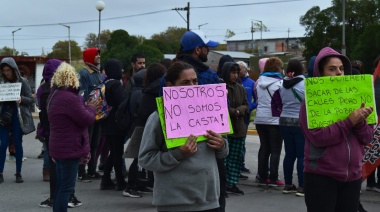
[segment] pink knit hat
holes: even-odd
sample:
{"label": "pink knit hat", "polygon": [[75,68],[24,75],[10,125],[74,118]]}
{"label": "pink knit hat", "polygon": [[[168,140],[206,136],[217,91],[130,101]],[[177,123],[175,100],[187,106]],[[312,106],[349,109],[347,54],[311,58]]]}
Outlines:
{"label": "pink knit hat", "polygon": [[269,58],[261,58],[259,61],[259,65],[260,73],[263,73],[265,64],[266,62]]}

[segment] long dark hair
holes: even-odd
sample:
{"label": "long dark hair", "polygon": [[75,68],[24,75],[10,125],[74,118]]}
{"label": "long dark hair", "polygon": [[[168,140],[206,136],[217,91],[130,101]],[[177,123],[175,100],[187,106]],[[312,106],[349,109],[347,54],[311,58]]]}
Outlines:
{"label": "long dark hair", "polygon": [[183,62],[177,61],[179,62],[174,62],[173,64],[169,66],[169,68],[165,77],[166,82],[171,82],[169,83],[175,84],[175,83],[178,79],[180,75],[184,70],[189,69],[195,69],[190,64]]}

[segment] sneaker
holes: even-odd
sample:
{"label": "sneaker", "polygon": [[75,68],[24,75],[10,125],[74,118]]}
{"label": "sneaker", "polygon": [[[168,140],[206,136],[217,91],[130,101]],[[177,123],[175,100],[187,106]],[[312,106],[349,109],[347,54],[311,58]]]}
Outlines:
{"label": "sneaker", "polygon": [[44,157],[45,152],[43,149],[41,152],[37,157],[39,159],[45,158]]}
{"label": "sneaker", "polygon": [[89,183],[87,182],[92,182],[90,178],[89,178],[87,174],[84,173],[84,174],[79,175],[78,173],[78,179],[80,182]]}
{"label": "sneaker", "polygon": [[231,193],[237,195],[244,195],[244,192],[239,189],[238,187],[234,186],[227,186],[226,189],[227,193]]}
{"label": "sneaker", "polygon": [[77,207],[82,206],[82,202],[78,200],[74,194],[73,193],[70,197],[68,204],[69,209],[70,208],[74,208]]}
{"label": "sneaker", "polygon": [[151,188],[144,186],[137,186],[136,189],[138,192],[145,193],[153,193],[153,190]]}
{"label": "sneaker", "polygon": [[241,174],[240,173],[239,179],[242,180],[247,180],[248,178],[249,177]]}
{"label": "sneaker", "polygon": [[250,170],[244,166],[241,168],[241,172],[244,173],[250,173]]}
{"label": "sneaker", "polygon": [[16,180],[15,182],[18,183],[23,183],[24,182],[20,173],[17,173],[15,174]]}
{"label": "sneaker", "polygon": [[4,179],[3,174],[0,174],[0,184],[4,182]]}
{"label": "sneaker", "polygon": [[269,184],[270,183],[270,179],[267,178],[266,180],[262,180],[259,178],[258,184],[261,186],[265,186]]}
{"label": "sneaker", "polygon": [[284,182],[278,179],[277,180],[273,180],[271,179],[268,185],[274,187],[280,187],[285,185]]}
{"label": "sneaker", "polygon": [[296,196],[303,197],[304,197],[304,189],[301,187],[300,187],[297,189]]}
{"label": "sneaker", "polygon": [[134,198],[141,198],[142,196],[142,194],[137,191],[137,190],[129,188],[126,188],[123,192],[123,196]]}
{"label": "sneaker", "polygon": [[93,173],[95,174],[87,174],[88,178],[94,180],[100,180],[102,177],[102,175],[97,172]]}
{"label": "sneaker", "polygon": [[27,157],[23,157],[22,160],[23,162],[27,160]]}
{"label": "sneaker", "polygon": [[283,193],[285,194],[296,193],[297,191],[297,189],[295,185],[294,184],[292,185],[285,185],[284,190],[283,188]]}
{"label": "sneaker", "polygon": [[371,191],[380,192],[380,185],[376,184],[372,186],[373,185],[368,186],[368,184],[366,188],[367,191]]}
{"label": "sneaker", "polygon": [[44,201],[39,204],[39,207],[46,208],[48,208],[53,207],[53,203],[54,203],[53,199],[49,198],[48,199]]}
{"label": "sneaker", "polygon": [[16,160],[15,156],[11,155],[9,155],[8,160],[10,162],[15,162]]}

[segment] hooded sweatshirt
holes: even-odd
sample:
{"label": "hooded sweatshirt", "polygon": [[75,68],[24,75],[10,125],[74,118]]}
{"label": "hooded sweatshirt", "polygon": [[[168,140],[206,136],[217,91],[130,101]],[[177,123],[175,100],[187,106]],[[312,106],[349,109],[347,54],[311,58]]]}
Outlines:
{"label": "hooded sweatshirt", "polygon": [[280,117],[280,125],[282,125],[283,117],[297,119],[296,127],[297,126],[299,126],[298,122],[300,106],[302,101],[305,97],[304,80],[304,75],[298,75],[297,77],[291,78],[286,76],[283,81],[283,88],[282,86],[279,92],[282,103],[282,111]]}
{"label": "hooded sweatshirt", "polygon": [[257,104],[256,115],[254,122],[256,124],[279,125],[279,117],[271,112],[275,110],[272,106],[273,96],[275,92],[282,86],[282,79],[275,74],[271,75],[271,72],[264,72],[258,79],[256,83]]}
{"label": "hooded sweatshirt", "polygon": [[[362,166],[362,161],[364,153],[364,146],[368,144],[372,140],[373,134],[373,128],[364,121],[354,126],[352,124],[348,117],[344,120],[335,123],[323,128],[312,129],[308,129],[307,124],[307,119],[305,101],[303,101],[300,110],[300,115],[299,119],[301,128],[306,140],[305,145],[304,172],[321,175],[325,175],[342,182],[348,182],[357,180],[361,178]],[[322,59],[328,56],[335,56],[340,58],[344,64],[345,75],[350,75],[351,71],[351,64],[347,57],[340,54],[329,47],[326,47],[321,50],[316,58],[314,66],[314,77],[319,77],[320,73],[319,66]]]}
{"label": "hooded sweatshirt", "polygon": [[94,62],[95,56],[101,51],[96,48],[88,48],[90,49],[86,49],[83,53],[83,59],[85,63],[84,67],[80,70],[79,75],[80,89],[80,93],[83,93],[84,100],[87,101],[90,93],[93,90],[99,85],[100,85],[104,78],[100,72],[97,66],[95,66]]}
{"label": "hooded sweatshirt", "polygon": [[[10,67],[14,71],[16,78],[15,80],[11,82],[5,78],[4,74],[1,72],[0,84],[9,83],[15,83],[20,82],[22,83],[20,95],[21,97],[21,101],[19,105],[16,106],[19,108],[19,118],[21,117],[22,121],[22,125],[21,127],[25,129],[35,129],[31,111],[30,110],[30,106],[34,104],[34,98],[32,97],[32,93],[31,88],[27,80],[24,78],[20,76],[20,72],[14,59],[10,57],[6,57],[1,60],[0,65],[0,71],[6,65]],[[0,102],[0,111],[3,111],[3,105],[6,104],[11,103],[11,104],[16,102]]]}
{"label": "hooded sweatshirt", "polygon": [[223,55],[220,59],[218,64],[217,73],[218,77],[223,79],[223,73],[222,69],[224,64],[227,62],[234,62],[234,59],[229,55]]}
{"label": "hooded sweatshirt", "polygon": [[[223,78],[226,83],[227,88],[228,92],[228,109],[234,133],[227,136],[236,137],[245,137],[247,130],[245,122],[246,115],[249,113],[248,109],[248,105],[246,92],[244,87],[240,84],[236,82],[234,83],[231,82],[230,77],[231,67],[234,65],[238,66],[238,64],[234,62],[225,62],[222,69]],[[239,111],[239,114],[236,112]]]}

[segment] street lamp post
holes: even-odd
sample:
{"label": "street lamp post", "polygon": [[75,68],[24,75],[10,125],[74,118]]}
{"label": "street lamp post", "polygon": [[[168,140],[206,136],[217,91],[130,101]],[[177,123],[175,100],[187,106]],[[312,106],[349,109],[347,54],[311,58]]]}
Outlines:
{"label": "street lamp post", "polygon": [[19,28],[19,29],[12,31],[12,38],[13,44],[12,55],[15,56],[15,52],[14,41],[14,33],[22,29],[23,28]]}
{"label": "street lamp post", "polygon": [[71,65],[71,46],[70,31],[70,26],[62,24],[59,25],[61,25],[67,28],[68,28],[68,37],[69,41],[68,39],[68,44],[69,58],[69,62]]}
{"label": "street lamp post", "polygon": [[96,4],[96,8],[99,12],[99,24],[98,39],[98,47],[100,50],[100,37],[101,21],[101,12],[105,7],[105,3],[102,1],[98,1]]}
{"label": "street lamp post", "polygon": [[208,24],[209,23],[206,23],[198,25],[198,30],[200,30],[200,27]]}
{"label": "street lamp post", "polygon": [[253,19],[251,20],[256,21],[260,23],[260,44],[259,53],[261,56],[261,52],[260,49],[261,49],[263,44],[262,41],[262,36],[263,26],[262,21]]}

